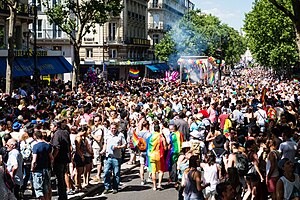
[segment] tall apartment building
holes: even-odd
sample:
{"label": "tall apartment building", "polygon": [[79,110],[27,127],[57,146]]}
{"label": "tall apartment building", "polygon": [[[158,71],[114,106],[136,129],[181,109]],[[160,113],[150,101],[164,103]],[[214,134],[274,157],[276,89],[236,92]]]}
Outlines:
{"label": "tall apartment building", "polygon": [[[188,9],[193,9],[194,5],[188,0],[124,0],[122,3],[124,7],[119,16],[111,17],[108,22],[101,26],[96,24],[96,33],[91,32],[84,37],[82,47],[80,51],[80,73],[83,74],[92,66],[99,71],[103,71],[107,72],[108,78],[113,79],[126,78],[130,68],[140,69],[140,74],[146,73],[145,64],[151,64],[153,60],[154,51],[153,47],[155,43],[158,43],[163,36],[172,26],[175,23],[181,18]],[[39,46],[48,49],[62,51],[64,56],[71,61],[72,54],[72,50],[69,39],[56,25],[50,25],[44,12],[44,8],[40,7],[38,12],[37,29],[37,42]],[[58,0],[52,0],[53,4],[61,2]],[[32,29],[31,25],[29,28]]]}
{"label": "tall apartment building", "polygon": [[[36,8],[40,10],[42,7],[37,7],[29,0],[19,0],[18,9],[17,7],[16,23],[14,29],[15,36],[14,41],[15,46],[14,51],[14,62],[12,68],[12,75],[14,78],[19,77],[25,77],[26,80],[36,72],[41,75],[58,74],[63,74],[72,70],[71,64],[67,62],[60,52],[62,51],[53,51],[53,48],[46,48],[39,45],[39,43],[34,49],[33,31],[29,29],[33,24]],[[6,71],[8,51],[8,18],[10,14],[8,4],[3,1],[0,1],[0,77],[6,77]],[[43,30],[40,18],[38,21],[37,37],[41,39],[41,34]],[[15,83],[24,83],[18,81]],[[38,11],[39,15],[40,11]]]}
{"label": "tall apartment building", "polygon": [[154,58],[154,48],[155,44],[159,43],[162,38],[163,38],[165,33],[173,27],[173,25],[177,23],[184,15],[184,14],[190,10],[194,10],[195,5],[189,0],[150,0],[148,3],[148,35],[151,42],[151,47],[149,50],[149,54],[153,60]]}
{"label": "tall apartment building", "polygon": [[109,21],[102,26],[98,25],[96,27],[96,34],[91,33],[85,36],[83,40],[83,46],[80,52],[82,70],[85,69],[92,65],[102,71],[104,62],[106,67],[108,78],[113,79],[126,78],[130,67],[130,65],[143,71],[144,66],[140,61],[148,60],[148,50],[150,46],[150,41],[148,40],[147,29],[147,4],[148,0],[124,0],[123,3],[124,8],[119,16],[111,17]]}

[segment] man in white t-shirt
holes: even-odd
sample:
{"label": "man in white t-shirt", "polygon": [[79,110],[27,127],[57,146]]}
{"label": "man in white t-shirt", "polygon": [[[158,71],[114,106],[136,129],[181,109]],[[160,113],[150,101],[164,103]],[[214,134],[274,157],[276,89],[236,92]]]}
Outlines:
{"label": "man in white t-shirt", "polygon": [[297,148],[298,144],[290,139],[290,135],[291,135],[288,131],[284,131],[282,134],[282,138],[284,142],[281,143],[279,147],[279,151],[282,155],[282,159],[285,158],[287,158],[294,163],[295,159],[296,151],[297,153]]}
{"label": "man in white t-shirt", "polygon": [[255,116],[257,124],[260,128],[260,131],[263,132],[265,131],[265,123],[267,119],[267,115],[266,111],[262,109],[262,105],[260,102],[257,106],[258,110],[254,113],[254,118]]}

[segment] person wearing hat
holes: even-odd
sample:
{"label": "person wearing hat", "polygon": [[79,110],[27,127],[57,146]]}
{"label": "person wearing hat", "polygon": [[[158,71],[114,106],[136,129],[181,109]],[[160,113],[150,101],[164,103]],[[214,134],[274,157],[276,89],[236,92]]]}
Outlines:
{"label": "person wearing hat", "polygon": [[20,131],[21,127],[22,129],[22,124],[20,122],[16,121],[17,122],[14,122],[12,126],[13,132],[10,133],[11,137],[15,139],[15,140],[19,142],[22,135],[23,135],[23,131]]}
{"label": "person wearing hat", "polygon": [[278,162],[278,166],[283,172],[283,176],[277,181],[276,188],[276,199],[284,199],[282,200],[291,199],[299,199],[300,195],[300,182],[299,175],[295,174],[294,171],[294,165],[292,161],[291,161],[287,158],[283,158]]}
{"label": "person wearing hat", "polygon": [[220,166],[221,170],[222,177],[223,176],[224,176],[226,172],[225,170],[224,161],[225,157],[229,156],[228,155],[228,152],[224,149],[224,145],[226,142],[226,137],[223,135],[219,135],[215,137],[213,141],[213,149],[211,151],[212,154],[215,155],[216,159],[216,163]]}

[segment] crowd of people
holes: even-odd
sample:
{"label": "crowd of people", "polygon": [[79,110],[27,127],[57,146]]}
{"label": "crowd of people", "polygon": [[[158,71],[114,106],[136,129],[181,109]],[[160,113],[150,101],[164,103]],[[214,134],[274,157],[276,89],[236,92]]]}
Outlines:
{"label": "crowd of people", "polygon": [[[121,81],[86,80],[71,90],[70,84],[57,81],[39,88],[37,93],[32,87],[25,85],[13,91],[12,95],[2,93],[0,103],[0,134],[1,140],[0,199],[22,199],[25,189],[31,189],[33,195],[40,199],[52,199],[51,177],[56,176],[59,199],[64,200],[71,194],[85,190],[91,180],[104,183],[104,194],[119,192],[121,164],[124,162],[125,152],[130,152],[129,165],[139,162],[141,185],[151,184],[154,191],[163,190],[167,183],[178,190],[178,199],[269,199],[299,199],[300,195],[300,146],[299,83],[291,80],[280,81],[270,77],[268,73],[258,68],[240,70],[240,77],[223,77],[221,84],[215,84],[167,82],[162,79],[137,79]],[[9,176],[13,177],[13,189],[8,183]],[[91,170],[95,167],[97,172],[95,176],[91,177]],[[168,181],[164,184],[164,175],[168,176]]]}

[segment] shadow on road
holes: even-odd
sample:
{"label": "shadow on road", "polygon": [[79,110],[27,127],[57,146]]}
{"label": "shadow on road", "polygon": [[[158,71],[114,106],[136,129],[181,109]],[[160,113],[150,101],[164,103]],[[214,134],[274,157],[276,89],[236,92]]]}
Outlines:
{"label": "shadow on road", "polygon": [[138,179],[139,177],[139,175],[123,175],[121,178],[122,182],[129,182],[133,180],[134,179]]}
{"label": "shadow on road", "polygon": [[139,191],[148,190],[152,188],[153,187],[147,186],[143,186],[133,185],[129,185],[131,186],[127,186],[120,191],[122,192],[126,192]]}

